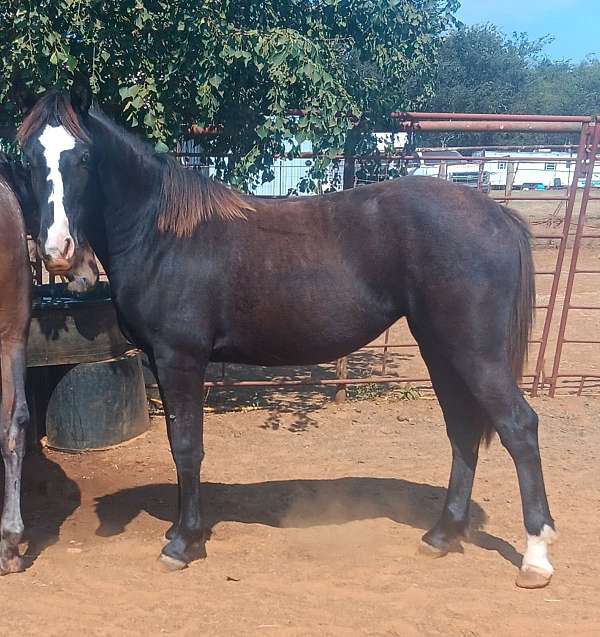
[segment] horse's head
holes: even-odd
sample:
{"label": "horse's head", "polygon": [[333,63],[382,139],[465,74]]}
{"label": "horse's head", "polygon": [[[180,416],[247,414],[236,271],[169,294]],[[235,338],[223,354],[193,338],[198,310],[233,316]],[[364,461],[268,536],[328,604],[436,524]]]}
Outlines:
{"label": "horse's head", "polygon": [[[22,163],[10,158],[0,151],[0,173],[16,196],[21,208],[27,232],[36,240],[40,233],[40,214],[33,191],[30,172]],[[60,273],[69,281],[68,288],[73,293],[83,293],[94,287],[99,277],[95,254],[86,239],[80,239],[78,249],[72,261],[69,271]]]}
{"label": "horse's head", "polygon": [[57,91],[49,91],[35,103],[24,119],[17,136],[29,165],[32,191],[36,201],[39,213],[38,249],[49,272],[67,276],[69,272],[87,262],[82,246],[88,245],[81,228],[83,213],[94,205],[93,177],[94,169],[90,139],[85,127],[85,122],[90,102],[88,96],[78,91],[70,95]]}

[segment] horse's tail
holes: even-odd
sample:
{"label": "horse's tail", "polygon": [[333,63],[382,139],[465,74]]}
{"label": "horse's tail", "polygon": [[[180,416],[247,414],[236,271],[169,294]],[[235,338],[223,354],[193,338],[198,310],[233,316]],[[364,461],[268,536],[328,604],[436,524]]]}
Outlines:
{"label": "horse's tail", "polygon": [[[510,321],[508,337],[508,353],[512,371],[517,382],[521,380],[524,366],[527,359],[528,343],[532,331],[536,293],[535,288],[535,269],[531,246],[531,233],[527,221],[516,211],[505,206],[500,206],[507,219],[517,241],[519,262],[519,272]],[[485,426],[483,437],[488,445],[493,437],[493,428]]]}
{"label": "horse's tail", "polygon": [[520,272],[513,306],[508,343],[510,361],[514,376],[517,381],[521,380],[524,365],[527,358],[528,342],[532,329],[536,294],[535,289],[535,270],[531,246],[531,234],[527,223],[515,210],[502,206],[515,228],[518,244],[520,267]]}

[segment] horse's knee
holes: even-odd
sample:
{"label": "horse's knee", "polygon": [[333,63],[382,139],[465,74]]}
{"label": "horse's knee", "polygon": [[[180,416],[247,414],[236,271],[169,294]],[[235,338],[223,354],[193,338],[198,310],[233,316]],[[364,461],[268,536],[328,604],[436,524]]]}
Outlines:
{"label": "horse's knee", "polygon": [[23,400],[18,403],[15,407],[12,419],[12,425],[15,430],[20,431],[26,429],[29,424],[30,416],[28,407],[27,402]]}
{"label": "horse's knee", "polygon": [[538,417],[536,412],[524,401],[515,411],[514,416],[508,419],[501,421],[495,425],[501,441],[513,459],[517,461],[526,461],[530,459],[535,459],[539,456],[538,435]]}
{"label": "horse's knee", "polygon": [[20,458],[24,452],[25,431],[29,423],[30,417],[28,408],[26,402],[24,402],[16,405],[10,422],[3,423],[0,433],[0,447],[4,458],[17,454]]}

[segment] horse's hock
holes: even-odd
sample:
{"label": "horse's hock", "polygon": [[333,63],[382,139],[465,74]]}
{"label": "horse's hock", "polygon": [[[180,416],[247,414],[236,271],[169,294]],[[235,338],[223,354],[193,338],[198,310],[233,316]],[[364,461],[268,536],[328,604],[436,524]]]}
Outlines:
{"label": "horse's hock", "polygon": [[28,349],[29,380],[28,385],[33,431],[37,439],[46,434],[49,447],[67,451],[79,451],[105,448],[132,438],[147,430],[149,425],[143,378],[139,355],[120,331],[107,284],[99,284],[94,291],[81,297],[73,297],[61,284],[35,286],[32,319]]}

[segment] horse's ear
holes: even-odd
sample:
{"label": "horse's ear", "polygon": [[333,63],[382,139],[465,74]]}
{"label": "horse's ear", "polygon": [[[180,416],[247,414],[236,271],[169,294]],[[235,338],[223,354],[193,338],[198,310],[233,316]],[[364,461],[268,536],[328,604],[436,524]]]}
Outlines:
{"label": "horse's ear", "polygon": [[93,96],[88,76],[81,73],[75,75],[70,92],[71,103],[79,112],[86,113],[92,104]]}
{"label": "horse's ear", "polygon": [[24,116],[32,109],[37,100],[37,97],[31,87],[27,86],[20,76],[14,75],[12,79],[10,95],[21,115]]}

